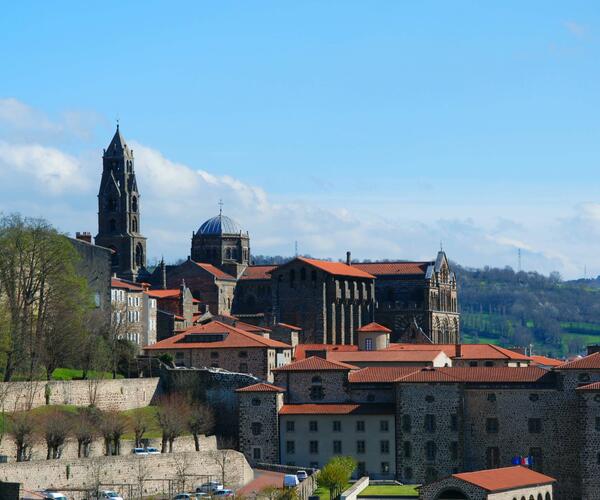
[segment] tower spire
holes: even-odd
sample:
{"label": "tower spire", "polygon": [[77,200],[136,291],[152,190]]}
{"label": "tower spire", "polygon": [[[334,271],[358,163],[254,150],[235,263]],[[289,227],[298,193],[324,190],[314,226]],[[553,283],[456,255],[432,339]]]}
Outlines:
{"label": "tower spire", "polygon": [[219,203],[219,215],[222,216],[222,213],[223,203],[222,199],[220,199],[218,205]]}

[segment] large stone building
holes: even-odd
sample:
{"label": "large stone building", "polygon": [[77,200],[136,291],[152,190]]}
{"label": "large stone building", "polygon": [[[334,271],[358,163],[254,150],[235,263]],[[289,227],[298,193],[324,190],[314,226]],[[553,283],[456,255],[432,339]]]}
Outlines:
{"label": "large stone building", "polygon": [[547,370],[532,366],[448,367],[373,366],[358,368],[349,364],[316,357],[304,359],[276,369],[272,388],[251,386],[238,393],[240,401],[240,441],[242,450],[251,461],[258,456],[300,467],[321,466],[332,456],[340,453],[353,455],[359,463],[359,472],[378,478],[396,479],[408,483],[428,483],[456,473],[511,465],[515,457],[530,456],[533,469],[556,478],[555,499],[600,499],[600,353],[594,353],[582,359]]}

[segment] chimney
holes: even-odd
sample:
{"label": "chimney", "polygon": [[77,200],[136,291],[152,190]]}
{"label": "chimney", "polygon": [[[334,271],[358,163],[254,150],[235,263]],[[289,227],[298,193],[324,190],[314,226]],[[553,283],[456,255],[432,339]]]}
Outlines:
{"label": "chimney", "polygon": [[456,346],[456,353],[455,353],[457,358],[463,357],[462,356],[462,347],[461,343],[457,343]]}
{"label": "chimney", "polygon": [[90,232],[76,232],[76,239],[82,241],[86,242],[90,244],[92,243],[92,237]]}
{"label": "chimney", "polygon": [[351,264],[351,253],[352,252],[348,251],[346,253],[346,263],[349,267]]}

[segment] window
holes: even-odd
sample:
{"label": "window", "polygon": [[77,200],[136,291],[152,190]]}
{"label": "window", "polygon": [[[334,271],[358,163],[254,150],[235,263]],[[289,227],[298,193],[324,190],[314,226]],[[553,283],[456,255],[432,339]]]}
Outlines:
{"label": "window", "polygon": [[404,441],[403,444],[403,454],[404,458],[411,458],[412,454],[412,446],[411,442],[407,441]]}
{"label": "window", "polygon": [[213,359],[218,359],[219,357],[219,352],[213,351],[210,353],[210,357]]}
{"label": "window", "polygon": [[389,462],[381,462],[381,474],[384,475],[388,475],[390,471],[390,469]]}
{"label": "window", "polygon": [[498,421],[498,419],[494,418],[490,418],[486,419],[486,432],[490,434],[495,433],[493,434],[498,433],[499,426]]}
{"label": "window", "polygon": [[359,432],[364,432],[365,430],[365,422],[361,420],[357,421],[356,422],[356,431]]}
{"label": "window", "polygon": [[295,441],[286,441],[286,453],[289,454],[294,454],[295,452]]}
{"label": "window", "polygon": [[247,358],[248,356],[248,352],[246,351],[239,351],[238,355],[240,359],[241,358]]}
{"label": "window", "polygon": [[529,433],[534,433],[538,434],[542,432],[542,423],[540,418],[530,418],[528,421],[528,425]]}
{"label": "window", "polygon": [[492,367],[494,366],[494,362],[492,361],[485,361],[484,366],[487,367]]}
{"label": "window", "polygon": [[253,448],[253,459],[256,460],[260,460],[261,458],[261,449],[259,448]]}
{"label": "window", "polygon": [[435,432],[436,428],[435,415],[430,414],[426,414],[425,417],[424,423],[425,431],[431,433]]}
{"label": "window", "polygon": [[373,349],[373,339],[369,338],[366,338],[365,341],[365,350],[368,351],[372,351]]}
{"label": "window", "polygon": [[251,425],[251,430],[253,435],[256,436],[260,435],[262,431],[262,423],[258,422],[253,422]]}
{"label": "window", "polygon": [[478,366],[478,362],[476,361],[470,361],[469,364],[470,367],[476,367]]}
{"label": "window", "polygon": [[252,401],[252,406],[260,406],[261,404],[261,400],[258,398],[253,398]]}
{"label": "window", "polygon": [[294,432],[295,430],[295,421],[286,421],[286,431],[289,432]]}
{"label": "window", "polygon": [[380,423],[380,431],[383,432],[388,432],[389,430],[389,422],[386,420],[381,420]]}
{"label": "window", "polygon": [[533,393],[529,395],[529,400],[533,402],[535,402],[539,400],[539,395],[535,393]]}
{"label": "window", "polygon": [[486,469],[498,468],[500,462],[499,457],[499,447],[488,447],[486,450]]}
{"label": "window", "polygon": [[429,461],[433,461],[435,460],[437,451],[436,444],[434,441],[428,441],[425,448],[426,454],[426,459]]}
{"label": "window", "polygon": [[357,467],[357,473],[359,477],[362,477],[366,475],[366,466],[365,462],[358,462]]}
{"label": "window", "polygon": [[390,449],[389,442],[388,440],[384,440],[380,441],[380,453],[383,454],[389,454]]}
{"label": "window", "polygon": [[342,442],[339,440],[334,440],[333,443],[333,453],[336,454],[341,454],[342,452]]}
{"label": "window", "polygon": [[309,395],[312,400],[320,400],[324,399],[324,391],[322,385],[322,380],[320,376],[316,376],[312,378],[312,382],[310,390],[310,395]]}
{"label": "window", "polygon": [[312,454],[318,454],[318,441],[310,441],[309,444],[309,452]]}
{"label": "window", "polygon": [[241,373],[248,373],[248,364],[246,363],[240,363],[239,366],[239,370],[237,370]]}
{"label": "window", "polygon": [[336,432],[341,432],[342,428],[341,421],[333,421],[333,431]]}
{"label": "window", "polygon": [[365,452],[365,441],[363,440],[358,440],[356,443],[356,452],[359,454],[364,454]]}
{"label": "window", "polygon": [[411,432],[412,425],[411,420],[411,416],[409,415],[403,415],[402,418],[402,430],[405,432]]}
{"label": "window", "polygon": [[450,443],[450,451],[451,459],[453,460],[457,460],[458,458],[458,442],[454,441]]}
{"label": "window", "polygon": [[496,394],[492,393],[491,393],[487,395],[487,400],[490,402],[495,402],[496,400]]}
{"label": "window", "polygon": [[309,431],[312,432],[317,432],[318,430],[318,421],[309,421]]}
{"label": "window", "polygon": [[450,417],[450,421],[451,431],[458,431],[458,417],[456,414],[452,414]]}

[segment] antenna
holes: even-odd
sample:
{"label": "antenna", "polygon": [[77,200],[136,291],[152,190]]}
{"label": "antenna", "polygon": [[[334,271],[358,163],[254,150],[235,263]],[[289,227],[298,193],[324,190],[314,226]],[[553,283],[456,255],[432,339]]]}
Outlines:
{"label": "antenna", "polygon": [[521,272],[522,268],[521,255],[521,250],[522,249],[518,248],[518,272]]}
{"label": "antenna", "polygon": [[295,256],[298,257],[298,242],[296,239],[295,244]]}
{"label": "antenna", "polygon": [[444,252],[443,251],[443,242],[444,241],[440,240],[440,251]]}
{"label": "antenna", "polygon": [[219,214],[221,217],[222,213],[223,203],[222,199],[219,199],[219,203],[218,204],[220,208],[219,209]]}

